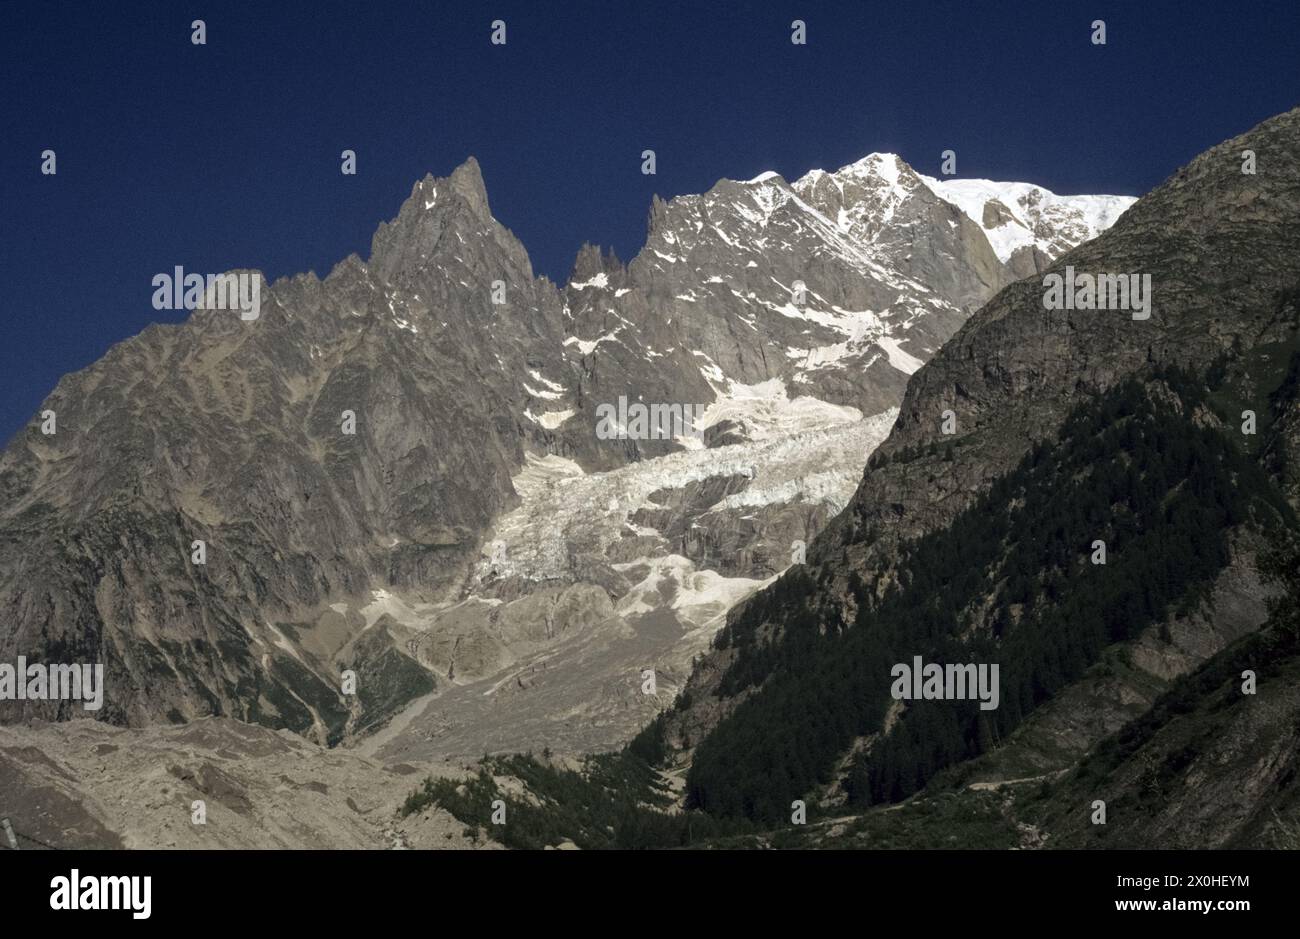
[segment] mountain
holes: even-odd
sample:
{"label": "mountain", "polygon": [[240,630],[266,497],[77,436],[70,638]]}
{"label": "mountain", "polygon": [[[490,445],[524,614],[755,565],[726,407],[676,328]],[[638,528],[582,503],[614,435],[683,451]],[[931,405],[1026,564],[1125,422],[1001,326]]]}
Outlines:
{"label": "mountain", "polygon": [[[894,155],[874,154],[834,173],[813,172],[790,185],[774,174],[652,204],[646,246],[628,265],[587,245],[563,289],[534,273],[523,245],[492,216],[481,172],[472,158],[445,179],[426,177],[374,236],[369,258],[347,257],[322,280],[310,273],[263,285],[260,316],[248,321],[221,309],[196,309],[182,325],[153,326],[61,382],[40,408],[58,415],[53,435],[34,422],[0,456],[0,601],[10,613],[0,634],[0,661],[103,662],[109,687],[99,719],[139,727],[216,715],[296,731],[327,745],[367,737],[367,748],[419,758],[556,743],[573,752],[618,745],[669,701],[731,606],[774,577],[850,498],[864,458],[884,435],[909,378],[983,301],[1014,278],[981,226]],[[701,408],[695,433],[601,435],[602,411],[619,403]],[[1093,231],[1068,212],[1028,214],[1048,255]],[[79,702],[0,702],[0,721],[84,717]],[[655,669],[661,691],[642,694],[643,669]],[[342,693],[343,672],[355,673],[356,695]]]}
{"label": "mountain", "polygon": [[[323,280],[304,274],[264,289],[261,316],[250,323],[221,310],[197,310],[181,325],[151,327],[60,383],[42,407],[57,414],[57,433],[46,437],[35,425],[14,438],[0,462],[5,505],[0,560],[7,619],[4,653],[104,663],[110,690],[101,717],[114,722],[179,721],[211,712],[338,737],[349,716],[328,661],[359,637],[369,646],[356,663],[385,675],[384,682],[429,687],[432,680],[379,635],[358,636],[364,624],[327,606],[342,596],[363,596],[372,584],[447,591],[475,555],[480,531],[515,497],[509,480],[534,432],[517,418],[524,402],[517,376],[558,365],[562,336],[560,291],[533,274],[523,247],[490,216],[478,167],[471,160],[446,180],[419,182],[397,218],[376,232],[369,263],[350,256]],[[28,702],[17,711],[65,716],[81,705]],[[513,292],[502,306],[491,304],[487,281],[505,279]],[[207,543],[206,565],[191,563],[194,540]],[[345,411],[356,415],[356,433],[344,434]],[[298,619],[307,609],[318,613],[313,624]]]}
{"label": "mountain", "polygon": [[[910,379],[893,429],[872,455],[850,504],[810,544],[808,561],[734,609],[673,710],[649,729],[640,750],[666,747],[668,762],[687,772],[685,804],[718,816],[772,823],[789,816],[791,799],[808,798],[825,813],[919,799],[929,806],[954,784],[989,792],[1011,781],[1044,783],[1113,758],[1113,736],[1139,726],[1147,760],[1164,761],[1160,785],[1185,787],[1181,809],[1208,818],[1225,809],[1231,775],[1212,768],[1227,752],[1184,730],[1177,746],[1153,742],[1172,698],[1204,714],[1181,725],[1264,726],[1222,669],[1198,686],[1192,678],[1219,654],[1240,666],[1252,640],[1279,628],[1269,611],[1279,587],[1258,573],[1266,547],[1297,527],[1296,421],[1300,415],[1300,174],[1288,156],[1300,140],[1300,109],[1278,116],[1202,154],[1125,212],[1110,229],[993,296]],[[968,701],[899,701],[891,694],[892,668],[917,656],[928,662],[970,661],[1001,664],[1001,704],[987,711]],[[1227,815],[1214,834],[1177,836],[1169,807],[1159,807],[1163,823],[1121,815],[1126,844],[1266,843],[1295,820],[1290,803],[1260,799]],[[1066,270],[1151,276],[1150,309],[1047,309],[1045,284]],[[1229,748],[1238,768],[1249,766],[1252,793],[1290,785],[1289,762],[1270,760],[1267,740],[1248,736]],[[1081,839],[1086,803],[1057,801],[1033,817],[1055,821],[1058,842]],[[1284,727],[1292,707],[1275,676],[1253,706],[1271,708],[1268,725]],[[1140,761],[1113,778],[1110,789],[1147,785]],[[1267,830],[1253,813],[1273,804],[1292,813]],[[1242,150],[1258,154],[1259,174],[1242,173]],[[996,199],[1015,216],[1027,203],[1009,195]],[[879,836],[894,828],[873,816],[862,824]],[[1131,737],[1120,746],[1125,759],[1144,757]],[[1097,792],[1097,771],[1074,793]],[[1097,203],[1080,220],[1106,218]],[[974,184],[975,202],[996,190]],[[982,216],[986,225],[1003,217],[996,207]]]}

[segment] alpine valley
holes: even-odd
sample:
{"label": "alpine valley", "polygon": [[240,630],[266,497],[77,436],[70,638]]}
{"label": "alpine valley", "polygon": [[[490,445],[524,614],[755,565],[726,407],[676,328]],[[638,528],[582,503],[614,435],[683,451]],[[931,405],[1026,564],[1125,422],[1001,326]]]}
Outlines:
{"label": "alpine valley", "polygon": [[[1057,845],[1298,846],[1295,558],[1286,554],[1300,496],[1300,169],[1300,111],[1290,111],[1202,154],[1145,198],[1057,195],[1030,184],[925,177],[891,153],[788,181],[774,173],[651,204],[645,247],[629,262],[584,245],[564,287],[535,275],[523,245],[493,217],[477,162],[420,181],[362,258],[261,286],[259,317],[196,308],[182,325],[155,325],[60,382],[39,410],[58,416],[53,435],[37,416],[0,456],[0,662],[103,663],[103,707],[89,715],[78,701],[0,700],[0,800],[31,836],[58,846],[674,846],[692,844],[1053,847]],[[917,659],[1000,663],[1000,702],[890,699],[890,667]],[[1043,279],[1072,269],[1150,274],[1150,314],[1043,307]],[[671,433],[628,432],[631,413],[686,414]],[[510,802],[512,824],[494,829],[482,811],[496,797]],[[1112,822],[1090,826],[1083,807],[1106,799]],[[189,824],[191,799],[207,800],[209,825]],[[1257,694],[1236,692],[1244,668],[1257,673]],[[789,825],[793,802],[806,802],[807,824]],[[1240,171],[1245,148],[1259,155],[1256,175]]]}

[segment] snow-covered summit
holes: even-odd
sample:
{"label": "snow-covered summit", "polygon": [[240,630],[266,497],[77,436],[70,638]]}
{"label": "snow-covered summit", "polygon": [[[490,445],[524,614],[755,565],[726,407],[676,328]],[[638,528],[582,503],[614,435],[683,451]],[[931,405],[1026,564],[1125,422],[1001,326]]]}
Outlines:
{"label": "snow-covered summit", "polygon": [[1033,246],[1052,259],[1077,244],[1093,239],[1108,228],[1136,201],[1135,197],[1114,195],[1084,195],[1062,196],[1034,184],[1015,182],[1000,182],[983,179],[939,179],[919,174],[920,179],[939,197],[957,206],[983,229],[1000,260],[1006,263],[1018,248]]}

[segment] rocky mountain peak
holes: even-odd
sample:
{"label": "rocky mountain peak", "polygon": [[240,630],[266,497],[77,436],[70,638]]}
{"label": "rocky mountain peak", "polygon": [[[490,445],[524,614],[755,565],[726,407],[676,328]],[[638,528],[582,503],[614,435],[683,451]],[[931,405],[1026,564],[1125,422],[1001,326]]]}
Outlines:
{"label": "rocky mountain peak", "polygon": [[664,200],[656,193],[652,197],[651,204],[647,216],[647,232],[651,235],[660,227],[666,211],[668,203]]}
{"label": "rocky mountain peak", "polygon": [[607,255],[600,246],[584,243],[575,260],[569,279],[571,283],[589,282],[601,274],[609,276],[621,274],[626,269],[612,248]]}
{"label": "rocky mountain peak", "polygon": [[793,184],[795,192],[857,241],[870,244],[893,223],[905,203],[917,199],[919,205],[931,201],[917,173],[904,161],[893,153],[872,153],[832,173],[821,170],[812,171]]}
{"label": "rocky mountain peak", "polygon": [[488,197],[478,161],[471,154],[461,165],[456,168],[448,179],[448,183],[451,189],[463,197],[470,206],[479,211],[484,216],[491,216]]}
{"label": "rocky mountain peak", "polygon": [[515,258],[519,267],[526,267],[530,280],[532,275],[523,247],[492,217],[484,184],[478,162],[471,156],[447,177],[437,178],[429,174],[416,183],[395,219],[380,224],[372,240],[370,267],[384,280],[390,280],[400,273],[413,274],[426,267],[440,255],[439,248],[451,232],[459,236],[452,239],[453,253],[460,253],[459,246],[465,243],[476,245],[489,240],[503,244]]}

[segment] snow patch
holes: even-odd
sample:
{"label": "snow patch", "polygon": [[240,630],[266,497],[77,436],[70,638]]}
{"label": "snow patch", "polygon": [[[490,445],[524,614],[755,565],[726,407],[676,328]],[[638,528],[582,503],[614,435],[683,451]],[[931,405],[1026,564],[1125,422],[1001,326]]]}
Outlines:
{"label": "snow patch", "polygon": [[601,288],[606,288],[608,285],[608,279],[607,274],[603,272],[599,272],[587,281],[570,283],[570,288],[577,290],[582,290],[590,287]]}
{"label": "snow patch", "polygon": [[924,364],[922,360],[902,351],[899,340],[889,337],[882,337],[876,339],[876,344],[885,350],[891,366],[909,375],[913,374]]}
{"label": "snow patch", "polygon": [[548,430],[556,429],[574,415],[575,411],[571,409],[555,412],[544,412],[539,415],[532,414],[530,409],[525,409],[524,416]]}
{"label": "snow patch", "polygon": [[529,370],[529,375],[535,380],[545,385],[553,391],[561,392],[565,390],[564,385],[551,381],[543,376],[536,370]]}
{"label": "snow patch", "polygon": [[604,335],[594,340],[584,340],[574,336],[567,337],[562,344],[565,346],[572,345],[576,345],[583,355],[589,355],[601,343],[607,341],[617,341],[616,335],[616,331]]}
{"label": "snow patch", "polygon": [[527,382],[522,383],[525,391],[531,396],[535,398],[548,399],[559,399],[563,397],[562,394],[550,391],[541,391],[533,388]]}

